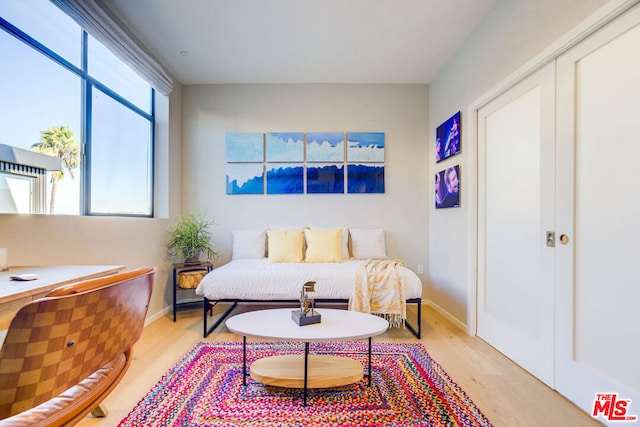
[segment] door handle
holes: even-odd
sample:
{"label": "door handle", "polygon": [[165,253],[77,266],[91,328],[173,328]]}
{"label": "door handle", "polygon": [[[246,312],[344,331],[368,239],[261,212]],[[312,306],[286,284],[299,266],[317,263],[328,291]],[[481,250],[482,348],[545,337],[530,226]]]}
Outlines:
{"label": "door handle", "polygon": [[549,247],[555,247],[555,232],[551,231],[547,231],[546,234],[546,246]]}
{"label": "door handle", "polygon": [[560,240],[561,244],[565,245],[568,244],[569,240],[569,239],[568,235],[564,234],[563,233],[560,237]]}

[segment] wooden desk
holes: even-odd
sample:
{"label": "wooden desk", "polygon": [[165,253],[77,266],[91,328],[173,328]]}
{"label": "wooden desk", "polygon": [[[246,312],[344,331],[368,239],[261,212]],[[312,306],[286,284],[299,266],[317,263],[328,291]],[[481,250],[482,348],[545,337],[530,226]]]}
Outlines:
{"label": "wooden desk", "polygon": [[[33,300],[44,296],[51,290],[63,285],[93,278],[114,274],[123,270],[125,266],[119,265],[83,265],[81,266],[45,266],[23,267],[10,267],[8,271],[0,271],[0,330],[7,329],[13,317],[20,307]],[[31,281],[15,281],[10,279],[11,276],[29,273],[37,274],[39,279]]]}

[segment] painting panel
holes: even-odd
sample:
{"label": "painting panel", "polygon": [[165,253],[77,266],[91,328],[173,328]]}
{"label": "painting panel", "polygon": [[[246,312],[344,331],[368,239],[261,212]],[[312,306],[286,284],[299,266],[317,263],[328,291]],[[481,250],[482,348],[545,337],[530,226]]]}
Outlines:
{"label": "painting panel", "polygon": [[378,164],[347,164],[347,183],[348,193],[385,193],[384,176],[384,165]]}
{"label": "painting panel", "polygon": [[306,148],[307,152],[306,157],[307,162],[343,162],[345,157],[344,152],[344,132],[311,132],[306,134]]}
{"label": "painting panel", "polygon": [[235,132],[226,134],[226,162],[264,162],[264,137],[263,133],[243,132]]}
{"label": "painting panel", "polygon": [[304,162],[304,133],[296,132],[289,132],[287,133],[266,133],[266,162]]}
{"label": "painting panel", "polygon": [[226,166],[226,194],[264,194],[264,168],[263,164],[247,163],[228,163]]}
{"label": "painting panel", "polygon": [[344,193],[344,163],[338,164],[307,164],[307,193]]}
{"label": "painting panel", "polygon": [[460,207],[460,169],[459,164],[436,173],[435,178],[435,208],[443,208]]}
{"label": "painting panel", "polygon": [[385,134],[381,132],[347,132],[347,162],[384,162],[384,154]]}
{"label": "painting panel", "polygon": [[304,194],[304,168],[302,164],[268,164],[266,170],[266,182],[267,194]]}
{"label": "painting panel", "polygon": [[460,152],[461,144],[460,131],[461,133],[460,112],[460,110],[436,129],[436,163],[441,161]]}

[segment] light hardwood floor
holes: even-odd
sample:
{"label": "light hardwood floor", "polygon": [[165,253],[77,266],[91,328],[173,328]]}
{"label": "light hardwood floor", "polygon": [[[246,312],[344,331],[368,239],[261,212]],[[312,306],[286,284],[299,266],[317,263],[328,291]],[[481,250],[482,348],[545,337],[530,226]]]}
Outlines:
{"label": "light hardwood floor", "polygon": [[[468,335],[431,308],[425,306],[422,311],[422,337],[420,341],[434,360],[438,362],[455,382],[465,391],[496,427],[536,426],[545,427],[596,426],[600,424],[560,395],[536,379],[479,338]],[[222,324],[204,340],[202,336],[202,315],[200,309],[179,311],[177,323],[173,323],[169,317],[161,318],[146,327],[134,351],[134,359],[126,376],[104,403],[109,413],[106,418],[87,418],[77,425],[105,427],[115,426],[155,384],[168,369],[172,366],[198,341],[238,341],[242,338],[230,332]],[[407,330],[392,329],[373,339],[379,341],[416,342],[416,338]],[[233,314],[258,307],[237,307]],[[410,319],[415,318],[414,308],[410,306],[408,315]]]}

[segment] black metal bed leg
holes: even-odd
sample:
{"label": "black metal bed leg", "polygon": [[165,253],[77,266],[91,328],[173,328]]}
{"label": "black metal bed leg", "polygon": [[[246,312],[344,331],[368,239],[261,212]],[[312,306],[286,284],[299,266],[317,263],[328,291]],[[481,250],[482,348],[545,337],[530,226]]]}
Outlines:
{"label": "black metal bed leg", "polygon": [[417,299],[410,301],[416,303],[417,307],[417,330],[407,321],[405,321],[405,325],[419,340],[421,336],[421,299]]}
{"label": "black metal bed leg", "polygon": [[209,305],[209,300],[205,297],[203,297],[203,310],[204,308],[203,317],[203,337],[205,337],[206,339],[207,333],[207,309]]}
{"label": "black metal bed leg", "polygon": [[238,302],[234,301],[232,305],[221,315],[218,318],[210,328],[207,327],[207,309],[211,301],[205,297],[203,300],[204,309],[203,316],[203,322],[204,328],[203,335],[205,338],[221,323],[222,323],[235,307],[237,306]]}
{"label": "black metal bed leg", "polygon": [[418,305],[417,309],[418,313],[418,329],[417,338],[420,339],[421,335],[421,301],[416,305]]}

